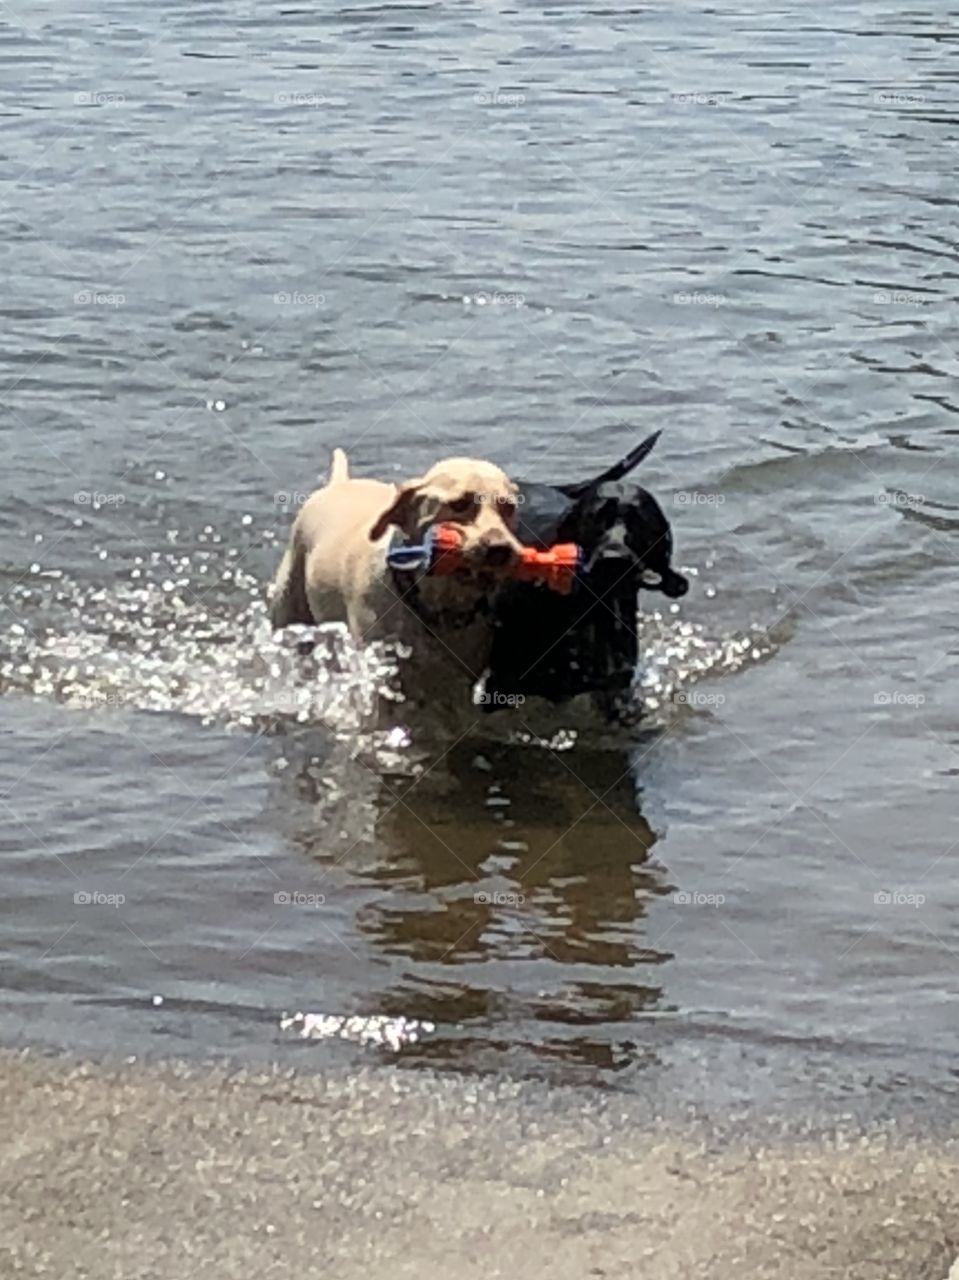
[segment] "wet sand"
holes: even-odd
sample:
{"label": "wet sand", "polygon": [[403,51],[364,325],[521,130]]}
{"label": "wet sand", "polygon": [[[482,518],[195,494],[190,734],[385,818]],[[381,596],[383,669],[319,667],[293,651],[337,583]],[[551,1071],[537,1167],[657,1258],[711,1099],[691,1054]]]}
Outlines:
{"label": "wet sand", "polygon": [[0,1275],[112,1278],[327,1277],[510,1278],[674,1277],[884,1280],[945,1280],[959,1251],[959,1142],[909,1136],[892,1124],[860,1133],[832,1130],[815,1137],[772,1133],[721,1137],[641,1115],[635,1101],[597,1092],[477,1081],[384,1069],[324,1076],[132,1065],[113,1068],[5,1053],[0,1056]]}

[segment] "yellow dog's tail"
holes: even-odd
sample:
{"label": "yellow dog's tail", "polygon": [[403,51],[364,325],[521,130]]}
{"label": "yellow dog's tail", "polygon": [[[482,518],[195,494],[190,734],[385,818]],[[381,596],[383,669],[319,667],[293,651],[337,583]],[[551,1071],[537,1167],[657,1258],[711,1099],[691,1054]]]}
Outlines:
{"label": "yellow dog's tail", "polygon": [[345,481],[349,479],[348,461],[345,452],[339,448],[333,449],[329,482],[330,484]]}

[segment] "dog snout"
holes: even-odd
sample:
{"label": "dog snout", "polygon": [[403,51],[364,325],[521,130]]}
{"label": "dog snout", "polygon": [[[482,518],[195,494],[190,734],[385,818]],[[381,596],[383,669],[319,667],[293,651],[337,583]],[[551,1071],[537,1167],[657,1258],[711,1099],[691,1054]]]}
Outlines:
{"label": "dog snout", "polygon": [[597,556],[598,561],[615,560],[621,560],[627,558],[634,558],[625,541],[619,537],[605,541],[599,548]]}
{"label": "dog snout", "polygon": [[486,565],[496,568],[505,568],[515,560],[515,552],[511,545],[505,541],[487,545],[483,558]]}
{"label": "dog snout", "polygon": [[601,564],[635,562],[636,557],[626,541],[625,530],[618,526],[607,531],[602,538],[589,559],[589,567],[595,567]]}
{"label": "dog snout", "polygon": [[492,569],[505,569],[515,564],[518,559],[521,549],[519,542],[506,535],[486,535],[464,547],[464,557],[475,565]]}

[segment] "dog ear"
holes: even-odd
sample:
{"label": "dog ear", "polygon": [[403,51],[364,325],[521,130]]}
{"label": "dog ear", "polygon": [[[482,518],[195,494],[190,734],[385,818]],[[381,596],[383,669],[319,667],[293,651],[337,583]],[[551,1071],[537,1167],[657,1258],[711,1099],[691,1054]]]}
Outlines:
{"label": "dog ear", "polygon": [[392,524],[410,533],[410,519],[413,514],[416,499],[419,495],[422,477],[404,483],[399,489],[393,502],[377,519],[369,531],[370,541],[378,541]]}
{"label": "dog ear", "polygon": [[689,587],[688,579],[683,575],[671,569],[667,569],[663,575],[662,591],[669,598],[679,598],[686,594]]}
{"label": "dog ear", "polygon": [[668,597],[673,599],[681,597],[687,593],[689,584],[686,577],[670,568],[666,568],[662,573],[652,569],[648,569],[644,572],[642,584],[645,589],[660,591]]}

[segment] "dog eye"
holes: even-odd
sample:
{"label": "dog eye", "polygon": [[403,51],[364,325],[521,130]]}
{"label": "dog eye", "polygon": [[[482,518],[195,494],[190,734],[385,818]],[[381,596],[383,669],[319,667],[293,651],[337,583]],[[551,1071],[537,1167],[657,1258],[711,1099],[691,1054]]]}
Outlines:
{"label": "dog eye", "polygon": [[449,507],[450,511],[455,514],[465,514],[473,508],[474,501],[472,495],[465,495],[450,502]]}

